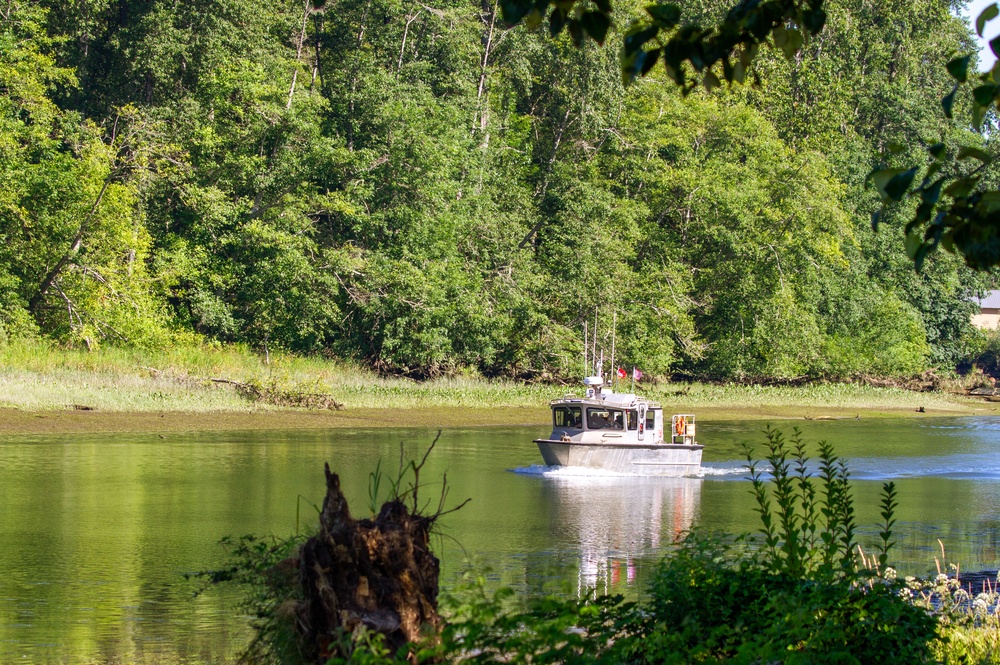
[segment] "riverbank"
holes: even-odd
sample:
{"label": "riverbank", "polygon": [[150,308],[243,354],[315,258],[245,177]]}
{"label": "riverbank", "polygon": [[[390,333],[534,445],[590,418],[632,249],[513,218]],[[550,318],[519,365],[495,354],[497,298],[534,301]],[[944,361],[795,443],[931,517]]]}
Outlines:
{"label": "riverbank", "polygon": [[[237,347],[179,347],[158,351],[106,349],[93,353],[47,346],[43,344],[0,346],[0,434],[383,427],[454,427],[546,424],[550,419],[547,402],[579,387],[484,380],[476,377],[453,377],[423,382],[378,376],[362,368],[338,361],[273,354],[263,357]],[[662,404],[667,411],[695,412],[702,421],[962,416],[1000,414],[1000,405],[941,392],[928,393],[860,385],[827,383],[796,387],[670,383],[636,387],[636,391]],[[340,410],[288,407],[300,395],[321,396]]]}

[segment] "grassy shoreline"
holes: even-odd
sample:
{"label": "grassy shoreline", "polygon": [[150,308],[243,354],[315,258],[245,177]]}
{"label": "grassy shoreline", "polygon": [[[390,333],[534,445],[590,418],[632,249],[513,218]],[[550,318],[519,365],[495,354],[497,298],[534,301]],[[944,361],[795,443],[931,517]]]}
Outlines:
{"label": "grassy shoreline", "polygon": [[[383,427],[447,427],[546,424],[549,418],[547,402],[578,387],[494,381],[473,377],[455,377],[423,382],[378,376],[364,369],[337,361],[280,355],[263,358],[239,347],[179,347],[157,351],[106,349],[93,353],[33,343],[0,345],[0,433],[114,432]],[[848,384],[824,383],[798,387],[696,384],[662,384],[635,390],[662,404],[667,411],[692,411],[703,420],[760,420],[989,415],[998,413],[998,406],[947,393],[930,393]],[[340,411],[286,407],[242,394],[236,384],[252,385],[282,394],[322,393],[345,405]]]}

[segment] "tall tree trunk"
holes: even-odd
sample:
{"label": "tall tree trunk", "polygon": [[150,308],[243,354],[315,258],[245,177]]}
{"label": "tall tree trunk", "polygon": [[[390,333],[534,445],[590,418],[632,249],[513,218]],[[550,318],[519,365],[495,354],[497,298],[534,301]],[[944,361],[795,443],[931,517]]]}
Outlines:
{"label": "tall tree trunk", "polygon": [[483,52],[480,64],[480,73],[477,91],[477,102],[476,111],[473,121],[473,126],[479,124],[478,131],[485,132],[488,121],[488,112],[486,104],[487,94],[487,75],[489,62],[494,42],[494,34],[496,19],[496,7],[488,0],[482,0],[482,18],[484,25],[484,30],[482,38]]}
{"label": "tall tree trunk", "polygon": [[[543,179],[536,191],[536,198],[543,198],[548,188],[551,173],[563,135],[568,126],[572,109],[567,110],[563,120],[557,130],[552,148]],[[536,223],[523,238],[518,245],[518,249],[523,249],[529,244],[545,222],[544,218]]]}
{"label": "tall tree trunk", "polygon": [[293,69],[293,76],[286,104],[286,109],[291,109],[294,92],[296,86],[298,69],[301,61],[302,52],[306,33],[306,27],[310,9],[310,0],[306,0],[304,7],[303,17],[297,42],[296,59],[295,67]]}
{"label": "tall tree trunk", "polygon": [[77,255],[90,228],[97,210],[109,186],[116,176],[114,169],[105,179],[98,195],[88,213],[84,218],[79,227],[69,248],[46,275],[39,287],[38,291],[29,302],[29,310],[35,313],[55,281],[73,258]]}

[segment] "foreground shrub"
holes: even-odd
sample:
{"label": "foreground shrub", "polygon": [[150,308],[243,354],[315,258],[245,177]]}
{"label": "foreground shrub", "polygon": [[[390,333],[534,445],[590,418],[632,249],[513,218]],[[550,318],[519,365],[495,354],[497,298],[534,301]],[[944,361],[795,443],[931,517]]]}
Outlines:
{"label": "foreground shrub", "polygon": [[823,579],[814,573],[798,577],[768,570],[768,561],[750,553],[737,554],[718,541],[693,534],[669,557],[662,560],[651,587],[648,611],[626,649],[627,662],[660,663],[719,662],[856,663],[888,662],[901,663],[930,663],[936,624],[933,615],[905,601],[892,583],[878,578],[867,581],[848,575]]}
{"label": "foreground shrub", "polygon": [[[421,641],[392,650],[376,626],[358,625],[353,631],[324,636],[337,644],[329,663],[618,663],[860,663],[995,662],[989,648],[997,644],[995,615],[970,613],[957,595],[943,616],[940,602],[929,593],[898,581],[886,562],[892,546],[896,495],[893,483],[883,485],[880,542],[871,560],[862,556],[855,540],[855,514],[846,464],[823,442],[814,475],[798,431],[788,442],[779,431],[768,430],[765,460],[769,468],[766,478],[751,449],[747,449],[752,488],[761,522],[758,536],[723,539],[690,533],[659,564],[644,601],[629,604],[620,596],[593,596],[582,599],[550,597],[514,604],[510,589],[488,593],[482,576],[445,602],[441,628]],[[288,648],[296,627],[288,606],[303,594],[288,587],[287,560],[275,565],[285,550],[248,547],[229,576],[251,584],[259,634],[248,657],[249,662],[304,663],[303,654],[316,653],[316,647],[299,642],[297,649]],[[398,500],[400,481],[393,482],[390,500]],[[962,654],[953,658],[947,647],[949,639]],[[988,639],[980,629],[988,623],[995,631]],[[369,506],[374,513],[377,482]]]}

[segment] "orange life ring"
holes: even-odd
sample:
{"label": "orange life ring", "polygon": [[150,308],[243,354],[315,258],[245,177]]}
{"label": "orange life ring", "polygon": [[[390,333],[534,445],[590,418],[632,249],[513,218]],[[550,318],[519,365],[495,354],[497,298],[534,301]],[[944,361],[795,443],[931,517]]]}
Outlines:
{"label": "orange life ring", "polygon": [[683,436],[685,432],[686,426],[686,420],[683,415],[676,419],[675,425],[675,429],[678,436]]}

